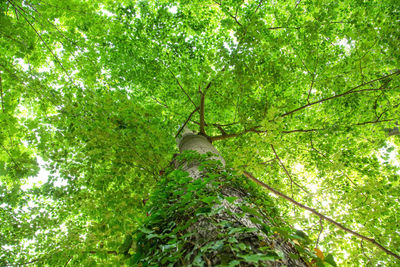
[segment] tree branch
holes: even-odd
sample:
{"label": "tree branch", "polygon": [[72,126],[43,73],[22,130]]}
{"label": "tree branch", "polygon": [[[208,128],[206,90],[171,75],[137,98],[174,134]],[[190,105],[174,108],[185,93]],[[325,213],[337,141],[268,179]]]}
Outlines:
{"label": "tree branch", "polygon": [[259,185],[267,189],[274,194],[289,201],[297,206],[301,208],[309,211],[321,219],[329,222],[333,224],[342,230],[355,236],[363,240],[370,242],[383,251],[387,254],[392,256],[400,260],[400,256],[391,251],[383,246],[372,238],[370,238],[348,228],[339,223],[332,219],[320,213],[314,209],[304,205],[287,196],[281,192],[260,181],[247,171],[242,171],[245,176]]}
{"label": "tree branch", "polygon": [[[301,132],[316,132],[320,131],[329,130],[329,127],[325,128],[318,128],[304,129],[300,129],[281,131],[281,133],[287,134]],[[397,119],[390,119],[380,120],[380,118],[372,121],[367,121],[349,125],[347,126],[361,126],[369,124],[374,124],[384,122],[394,121]]]}
{"label": "tree branch", "polygon": [[[330,163],[333,165],[336,164],[333,161],[328,158],[325,154],[321,152],[317,149],[314,146],[312,140],[312,135],[310,138],[310,144],[312,149],[325,159]],[[340,172],[347,178],[349,182],[355,186],[357,186],[357,184],[351,179],[350,178],[347,174],[342,171]],[[363,195],[365,194],[363,193],[362,193]]]}
{"label": "tree branch", "polygon": [[321,217],[319,221],[320,225],[320,231],[318,235],[317,242],[316,240],[315,248],[317,248],[320,238],[321,235],[324,228],[323,225]]}
{"label": "tree branch", "polygon": [[199,89],[200,97],[200,134],[205,135],[206,135],[205,130],[205,120],[204,116],[205,112],[204,106],[205,98],[205,93],[200,91]]}
{"label": "tree branch", "polygon": [[[33,9],[38,15],[46,20],[48,24],[49,24],[54,28],[55,28],[58,33],[66,40],[68,41],[81,51],[84,56],[94,65],[96,65],[96,63],[89,57],[83,53],[84,49],[80,46],[79,46],[77,41],[74,41],[69,38],[54,24],[42,15],[32,4],[25,2],[25,4]],[[68,51],[69,54],[75,58],[75,55]],[[37,21],[33,15],[31,15],[34,21]],[[63,42],[59,40],[58,41],[64,46],[65,46]],[[29,15],[26,11],[22,10],[28,15]],[[39,25],[40,23],[43,27],[43,24],[39,22]]]}
{"label": "tree branch", "polygon": [[295,10],[301,2],[301,0],[298,0],[295,6]]}
{"label": "tree branch", "polygon": [[341,94],[332,96],[327,98],[316,101],[303,106],[286,113],[283,114],[279,117],[284,117],[301,110],[313,105],[325,102],[329,100],[335,99],[349,94],[364,92],[371,91],[376,91],[389,90],[399,88],[397,87],[393,87],[391,88],[377,88],[363,89],[355,91],[353,90],[354,88]]}
{"label": "tree branch", "polygon": [[217,136],[210,137],[210,139],[212,142],[215,141],[225,140],[226,139],[239,136],[244,134],[248,132],[249,131],[244,131],[239,133],[233,134],[224,134]]}
{"label": "tree branch", "polygon": [[[238,21],[237,17],[231,14],[227,11],[226,10],[226,14],[227,14],[232,18],[234,19],[236,23],[240,26],[242,26],[242,24]],[[222,10],[222,4],[214,0],[212,1],[221,7]]]}
{"label": "tree branch", "polygon": [[363,241],[362,239],[360,243],[361,249],[363,254],[369,261],[370,263],[371,260],[365,253],[363,245]]}
{"label": "tree branch", "polygon": [[186,125],[190,120],[192,116],[193,116],[195,112],[197,112],[199,108],[197,106],[196,109],[193,110],[188,117],[184,123],[180,128],[175,136],[175,140],[177,138],[182,131]]}
{"label": "tree branch", "polygon": [[[225,127],[239,124],[239,122],[236,122],[224,124],[212,123],[214,124],[209,124],[205,122],[205,126],[210,126],[218,128],[221,127]],[[193,123],[200,125],[200,122],[192,120]]]}
{"label": "tree branch", "polygon": [[256,130],[254,129],[249,129],[238,133],[228,134],[224,134],[217,136],[210,137],[210,140],[213,141],[217,141],[224,140],[230,138],[239,136],[244,134],[248,132],[256,132]]}
{"label": "tree branch", "polygon": [[[203,93],[205,95],[211,86],[212,82],[210,81],[204,90]],[[225,68],[224,68],[220,71],[223,72],[224,72]]]}
{"label": "tree branch", "polygon": [[372,83],[381,80],[388,78],[388,77],[400,74],[400,70],[393,73],[380,78],[375,79],[357,86],[343,93],[326,98],[313,102],[312,102],[300,107],[293,110],[285,113],[280,116],[284,117],[313,105],[321,103],[330,100],[344,96],[349,94],[362,92],[371,91],[376,91],[392,89],[396,88],[398,87],[390,88],[379,88],[363,89],[355,91],[357,89],[361,87]]}
{"label": "tree branch", "polygon": [[270,27],[266,29],[269,30],[273,30],[288,29],[293,29],[297,30],[303,28],[301,27],[289,27],[281,26],[278,26],[274,27]]}
{"label": "tree branch", "polygon": [[167,68],[168,70],[172,75],[176,81],[178,85],[183,92],[187,97],[196,109],[197,107],[196,105],[185,90],[182,86],[179,81],[175,75],[165,63],[163,63]]}
{"label": "tree branch", "polygon": [[293,179],[283,163],[276,152],[276,151],[273,145],[272,144],[270,145],[277,160],[278,160],[279,164],[283,169],[286,174],[290,180],[292,184],[294,184],[306,193],[309,194],[309,192],[303,187],[293,180]]}
{"label": "tree branch", "polygon": [[319,60],[318,53],[318,46],[317,49],[317,53],[316,57],[317,57],[315,66],[314,71],[312,75],[312,79],[310,87],[308,93],[307,97],[307,101],[308,105],[310,103],[309,100],[311,93],[315,80],[317,67],[318,65],[318,58]]}
{"label": "tree branch", "polygon": [[163,103],[156,98],[152,96],[150,96],[150,98],[160,105],[166,108],[169,108],[167,104]]}
{"label": "tree branch", "polygon": [[260,1],[257,7],[254,12],[255,13],[257,13],[258,9],[261,7],[263,0],[260,0]]}
{"label": "tree branch", "polygon": [[321,129],[315,128],[311,128],[313,129],[297,129],[293,130],[281,131],[281,133],[290,134],[288,133],[304,132],[312,132],[325,130],[325,128],[319,128]]}
{"label": "tree branch", "polygon": [[[59,65],[72,84],[76,87],[76,86],[73,81],[69,74],[68,74],[66,70],[59,59],[54,53],[47,43],[46,43],[42,37],[36,29],[29,21],[21,12],[22,11],[18,11],[18,12],[35,32],[36,34],[46,47],[52,55],[55,60]],[[17,5],[15,6],[11,0],[8,0],[8,1],[17,11],[17,8],[25,12],[21,7]]]}
{"label": "tree branch", "polygon": [[207,92],[211,86],[212,82],[210,81],[204,90],[202,91],[199,85],[200,101],[200,112],[199,110],[200,116],[200,134],[206,136],[205,129],[205,124],[206,126],[204,115],[205,117],[205,96]]}
{"label": "tree branch", "polygon": [[216,126],[219,131],[220,131],[222,135],[226,135],[227,134],[224,129],[220,126]]}
{"label": "tree branch", "polygon": [[0,73],[0,86],[1,102],[2,110],[3,114],[5,112],[4,105],[3,91],[2,80],[1,71]]}
{"label": "tree branch", "polygon": [[73,257],[72,255],[64,265],[64,267],[66,267],[72,259]]}
{"label": "tree branch", "polygon": [[310,101],[309,103],[309,98],[311,94],[312,89],[314,84],[315,78],[315,73],[312,77],[311,85],[310,86],[307,97],[307,102],[309,105]]}
{"label": "tree branch", "polygon": [[[218,141],[227,139],[243,135],[244,134],[249,132],[260,133],[265,133],[268,131],[256,130],[256,129],[262,127],[260,126],[256,126],[251,129],[249,129],[236,133],[229,134],[221,132],[223,134],[222,135],[210,137],[211,141]],[[329,130],[329,126],[328,128],[320,128],[302,129],[298,129],[281,131],[281,133],[287,134],[296,133],[318,132],[319,131]],[[350,126],[360,126],[368,124],[372,124],[391,121],[395,121],[397,119],[387,119],[383,120],[379,120],[367,121],[355,124],[349,125]],[[212,124],[209,126],[214,126],[218,128],[218,129],[222,126],[229,126],[238,123],[231,123],[233,124],[222,125],[216,124]],[[199,122],[193,121],[194,123],[199,124]]]}
{"label": "tree branch", "polygon": [[[107,251],[105,252],[109,255],[118,255],[118,252],[116,251]],[[88,251],[87,253],[92,254],[96,254],[100,252],[98,251]]]}
{"label": "tree branch", "polygon": [[7,153],[11,160],[18,169],[22,169],[21,168],[19,165],[14,159],[9,151],[10,150],[7,150],[1,143],[0,145],[6,153]]}

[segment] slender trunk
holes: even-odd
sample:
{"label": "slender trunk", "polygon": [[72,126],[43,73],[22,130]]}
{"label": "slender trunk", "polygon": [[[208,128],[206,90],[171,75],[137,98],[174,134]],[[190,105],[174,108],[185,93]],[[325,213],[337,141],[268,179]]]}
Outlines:
{"label": "slender trunk", "polygon": [[[137,244],[138,248],[135,257],[135,264],[141,263],[145,266],[157,264],[161,266],[215,266],[221,264],[225,266],[307,266],[298,253],[293,242],[288,241],[283,235],[289,235],[290,230],[280,220],[272,201],[267,196],[265,201],[254,195],[257,190],[256,186],[241,176],[233,175],[224,167],[225,162],[213,145],[203,136],[190,133],[185,133],[179,144],[179,148],[184,158],[176,160],[175,169],[165,178],[152,200],[151,214],[144,226],[139,232]],[[214,154],[207,159],[203,159],[207,153]],[[252,204],[257,200],[260,206]],[[189,153],[184,151],[194,151],[197,153]],[[216,162],[221,161],[222,165]]]}

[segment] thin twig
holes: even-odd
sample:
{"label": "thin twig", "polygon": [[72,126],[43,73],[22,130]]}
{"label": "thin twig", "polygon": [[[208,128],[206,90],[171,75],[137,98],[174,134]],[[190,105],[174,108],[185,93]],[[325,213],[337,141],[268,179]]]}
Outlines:
{"label": "thin twig", "polygon": [[311,72],[308,68],[304,62],[304,61],[305,60],[301,59],[302,64],[306,70],[307,72],[307,73],[311,74]]}
{"label": "thin twig", "polygon": [[206,135],[205,130],[205,117],[204,119],[205,109],[204,105],[205,99],[205,93],[200,91],[199,89],[200,97],[200,134],[205,135]]}
{"label": "thin twig", "polygon": [[365,253],[363,244],[363,240],[360,241],[362,242],[360,242],[362,254],[370,261],[371,261],[370,257],[368,257]]}
{"label": "thin twig", "polygon": [[260,1],[257,7],[254,12],[254,13],[258,13],[257,12],[261,6],[263,1],[264,0],[260,0]]}
{"label": "thin twig", "polygon": [[269,30],[273,30],[288,29],[293,29],[297,30],[303,28],[301,27],[290,27],[280,26],[276,26],[274,27],[270,27],[266,29]]}
{"label": "thin twig", "polygon": [[272,144],[270,145],[272,149],[274,154],[280,165],[281,166],[288,177],[290,179],[291,183],[295,184],[295,185],[308,194],[310,194],[306,189],[294,181],[290,174],[283,163],[282,162],[277,153],[273,145]]}
{"label": "thin twig", "polygon": [[[83,48],[77,44],[79,43],[77,42],[72,40],[62,33],[62,31],[60,31],[58,27],[42,15],[35,7],[28,3],[25,3],[34,10],[39,16],[44,18],[52,27],[56,29],[56,30],[63,38],[71,43],[82,52],[83,52]],[[94,65],[96,65],[96,63],[89,57],[83,53],[82,54]],[[75,55],[68,51],[70,55],[74,58],[76,58]],[[35,22],[37,21],[33,15],[31,15],[33,19]],[[64,43],[60,41],[57,42],[59,42],[65,47]],[[24,9],[25,14],[30,15]],[[44,25],[38,21],[38,23],[44,27]]]}
{"label": "thin twig", "polygon": [[[324,154],[314,147],[312,140],[312,137],[310,137],[310,142],[311,148],[333,165],[335,165],[335,163],[331,160]],[[352,184],[355,186],[357,186],[357,185],[354,181],[349,178],[347,174],[342,171],[341,172],[348,180]]]}
{"label": "thin twig", "polygon": [[311,129],[297,129],[293,130],[281,131],[281,133],[290,134],[288,133],[304,132],[312,132],[326,130],[325,128],[313,128]]}
{"label": "thin twig", "polygon": [[196,109],[191,112],[187,119],[184,123],[180,128],[175,136],[175,140],[177,138],[182,131],[186,125],[190,120],[192,116],[193,116],[195,112],[197,112],[199,108],[197,106]]}
{"label": "thin twig", "polygon": [[[218,141],[227,139],[237,137],[249,132],[260,133],[266,133],[267,131],[256,130],[256,129],[262,127],[260,126],[256,126],[251,129],[247,129],[242,131],[238,133],[234,133],[228,134],[226,133],[222,133],[222,135],[209,137],[213,141]],[[325,128],[320,128],[302,129],[286,130],[280,132],[284,134],[299,133],[304,133],[313,132],[324,131],[329,130],[329,127]],[[368,124],[372,124],[385,122],[394,121],[398,119],[386,119],[384,120],[377,120],[361,122],[360,123],[348,125],[349,126],[362,126]],[[211,126],[214,126],[218,128],[219,125],[215,124],[211,124]],[[199,122],[193,121],[194,123],[199,124]],[[227,126],[225,125],[220,125],[223,126]]]}
{"label": "thin twig", "polygon": [[301,2],[301,0],[298,0],[295,6],[295,10]]}
{"label": "thin twig", "polygon": [[72,259],[73,257],[72,255],[65,264],[64,267],[66,267]]}
{"label": "thin twig", "polygon": [[172,75],[176,81],[178,85],[183,92],[188,98],[195,108],[197,108],[196,104],[194,102],[190,97],[183,87],[182,86],[179,81],[175,75],[170,69],[167,65],[166,66],[164,62],[163,64],[167,67],[168,70]]}
{"label": "thin twig", "polygon": [[[18,11],[20,14],[29,25],[35,32],[36,34],[46,47],[52,55],[53,57],[60,66],[61,68],[68,78],[73,85],[76,86],[73,81],[69,74],[68,74],[66,70],[59,59],[54,53],[47,43],[46,43],[42,37],[36,29],[23,14],[19,11]],[[20,10],[24,11],[22,8],[17,5],[15,7],[12,1],[8,0],[13,7],[17,8],[17,6]]]}
{"label": "thin twig", "polygon": [[[231,14],[227,11],[226,10],[226,14],[227,14],[232,18],[234,19],[236,23],[240,26],[242,26],[242,24],[238,21],[237,17]],[[222,4],[214,0],[212,1],[221,7],[222,10]]]}
{"label": "thin twig", "polygon": [[242,132],[230,134],[223,134],[218,136],[214,136],[210,137],[210,140],[213,141],[218,141],[223,140],[234,137],[240,136],[246,133],[251,132],[256,132],[256,130],[254,129],[249,129],[242,131]]}
{"label": "thin twig", "polygon": [[150,98],[160,105],[166,108],[169,108],[167,104],[163,103],[154,97],[152,96],[150,96]]}
{"label": "thin twig", "polygon": [[9,156],[11,160],[15,165],[18,169],[21,169],[19,165],[14,159],[9,151],[1,144],[0,145],[3,149]]}
{"label": "thin twig", "polygon": [[[116,251],[106,251],[106,254],[111,255],[118,255],[118,252]],[[88,251],[87,253],[92,254],[96,254],[101,252],[99,251]]]}
{"label": "thin twig", "polygon": [[310,106],[312,106],[316,104],[322,103],[326,101],[338,98],[349,94],[365,92],[374,91],[390,90],[398,88],[398,86],[394,87],[388,88],[376,88],[362,89],[354,91],[353,89],[350,90],[338,95],[336,95],[323,99],[313,102],[298,108],[286,113],[283,114],[279,117],[284,117],[289,115],[293,113],[306,108]]}
{"label": "thin twig", "polygon": [[309,100],[311,93],[314,83],[315,79],[315,73],[312,77],[312,79],[310,87],[308,92],[307,101],[308,105],[310,103]]}
{"label": "thin twig", "polygon": [[372,124],[384,122],[394,121],[397,119],[387,119],[383,120],[380,120],[368,121],[355,124],[353,125],[360,126],[368,124]]}
{"label": "thin twig", "polygon": [[4,105],[3,90],[2,84],[2,80],[1,71],[0,74],[0,86],[1,102],[2,110],[3,114],[5,112]]}
{"label": "thin twig", "polygon": [[287,196],[281,192],[260,181],[247,171],[243,171],[243,173],[246,177],[250,179],[259,185],[267,189],[274,194],[289,201],[294,204],[304,209],[309,211],[321,219],[329,222],[333,224],[342,230],[355,236],[361,239],[369,242],[373,244],[380,249],[386,253],[400,260],[400,256],[391,251],[376,241],[372,238],[370,238],[350,229],[330,218],[320,213],[314,209],[304,205]]}
{"label": "thin twig", "polygon": [[[305,133],[309,132],[313,132],[324,131],[329,130],[329,127],[325,128],[321,128],[303,129],[299,129],[282,131],[280,132],[285,134],[296,133],[301,132],[301,133],[305,132]],[[382,120],[378,119],[380,120],[366,121],[362,122],[346,126],[346,127],[351,126],[362,126],[368,124],[373,124],[385,122],[394,121],[398,119],[388,119]]]}
{"label": "thin twig", "polygon": [[[202,93],[205,95],[211,86],[212,83],[211,80],[203,91]],[[224,72],[225,68],[224,68],[220,71],[223,72]]]}
{"label": "thin twig", "polygon": [[27,44],[26,44],[21,41],[16,39],[11,36],[10,36],[3,32],[0,32],[0,34],[9,39],[17,43],[18,43],[26,48],[28,48]]}
{"label": "thin twig", "polygon": [[315,80],[317,67],[318,65],[318,58],[319,60],[318,53],[318,46],[317,48],[317,58],[313,74],[312,75],[312,79],[310,87],[308,93],[307,97],[307,101],[308,105],[310,103],[309,100],[311,93]]}
{"label": "thin twig", "polygon": [[318,237],[316,241],[315,248],[317,248],[320,238],[321,235],[324,228],[323,225],[323,223],[321,217],[319,221],[320,225],[320,231],[318,235]]}

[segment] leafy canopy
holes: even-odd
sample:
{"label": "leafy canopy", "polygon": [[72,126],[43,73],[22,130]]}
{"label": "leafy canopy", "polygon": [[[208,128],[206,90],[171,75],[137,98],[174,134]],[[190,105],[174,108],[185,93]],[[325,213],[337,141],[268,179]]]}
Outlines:
{"label": "leafy canopy", "polygon": [[[211,1],[197,0],[167,1],[163,0],[147,1],[7,0],[0,2],[0,87],[1,91],[0,130],[0,223],[1,264],[44,262],[53,265],[120,262],[124,256],[117,253],[127,234],[133,232],[146,216],[144,200],[148,198],[159,178],[159,172],[168,165],[176,149],[174,136],[185,121],[191,129],[204,130],[232,168],[250,171],[263,182],[383,245],[399,255],[400,246],[398,210],[400,189],[398,169],[393,162],[399,143],[397,124],[400,112],[399,75],[400,46],[399,6],[396,0],[372,1],[351,0],[339,1]],[[306,232],[323,252],[334,254],[338,262],[358,265],[395,264],[395,260],[371,244],[352,236],[280,199],[276,199],[276,205],[288,223]],[[40,169],[37,162],[38,157],[42,158],[50,174],[45,182],[32,184]]]}

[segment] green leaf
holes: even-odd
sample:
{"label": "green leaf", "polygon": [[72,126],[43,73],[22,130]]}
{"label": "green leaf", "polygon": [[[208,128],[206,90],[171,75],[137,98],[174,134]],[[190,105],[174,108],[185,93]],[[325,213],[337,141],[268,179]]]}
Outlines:
{"label": "green leaf", "polygon": [[205,203],[210,205],[217,201],[218,199],[218,197],[214,196],[206,196],[208,197],[201,198],[201,201]]}
{"label": "green leaf", "polygon": [[275,256],[271,256],[260,254],[255,254],[245,255],[239,254],[237,255],[245,260],[245,262],[252,263],[258,263],[258,261],[272,261],[276,259],[276,257]]}
{"label": "green leaf", "polygon": [[233,203],[239,198],[237,197],[232,196],[234,197],[228,197],[230,196],[224,198],[228,201],[228,202],[232,204]]}
{"label": "green leaf", "polygon": [[337,267],[337,266],[336,262],[335,262],[332,254],[328,254],[327,257],[326,255],[324,261],[332,266]]}

